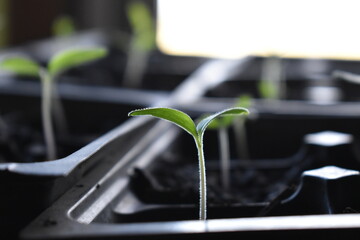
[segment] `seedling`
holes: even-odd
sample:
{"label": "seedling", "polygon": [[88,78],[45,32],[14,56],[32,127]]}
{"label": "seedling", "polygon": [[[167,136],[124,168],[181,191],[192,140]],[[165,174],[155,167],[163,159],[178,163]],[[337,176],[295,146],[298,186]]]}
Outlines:
{"label": "seedling", "polygon": [[227,191],[230,189],[230,152],[229,139],[228,132],[227,130],[232,121],[230,117],[226,116],[221,119],[214,121],[209,125],[209,129],[217,129],[218,134],[218,138],[220,153],[220,161],[221,179],[222,185],[224,190]]}
{"label": "seedling", "polygon": [[[242,116],[228,115],[221,118],[214,119],[208,127],[210,129],[216,129],[218,133],[218,138],[220,153],[220,160],[221,180],[223,188],[226,192],[230,190],[230,152],[229,139],[228,128],[232,125],[234,126],[237,146],[239,158],[248,158],[247,146],[246,141],[245,132],[245,128],[244,124],[245,120]],[[242,95],[244,96],[239,97],[235,105],[237,107],[242,107],[249,108],[251,99],[249,95]]]}
{"label": "seedling", "polygon": [[143,2],[139,1],[131,1],[127,8],[127,16],[132,29],[133,33],[129,48],[127,64],[125,69],[124,80],[124,85],[127,87],[138,87],[140,84],[144,74],[147,64],[150,52],[155,48],[155,31],[154,22],[150,11],[147,6]]}
{"label": "seedling", "polygon": [[71,49],[62,51],[52,57],[49,62],[47,68],[43,67],[35,61],[21,56],[9,57],[0,62],[0,68],[23,76],[40,77],[42,85],[42,100],[41,107],[43,130],[45,137],[45,142],[47,149],[47,160],[56,159],[56,149],[53,126],[51,119],[51,115],[55,88],[54,81],[58,76],[67,70],[100,58],[105,56],[107,54],[107,50],[103,48],[91,48],[78,49]]}
{"label": "seedling", "polygon": [[283,80],[284,76],[283,75],[283,68],[281,58],[274,56],[270,56],[265,59],[264,62],[261,74],[261,79],[258,86],[258,89],[261,97],[265,99],[279,99],[285,95],[284,91],[285,91]]}
{"label": "seedling", "polygon": [[247,114],[248,110],[244,108],[236,107],[235,108],[231,108],[218,112],[203,119],[196,125],[190,117],[190,116],[185,113],[175,109],[167,108],[149,108],[131,111],[128,116],[133,116],[148,115],[152,116],[169,121],[175,124],[190,134],[194,139],[198,153],[199,167],[199,178],[200,180],[199,185],[200,201],[199,220],[206,220],[206,183],[205,162],[203,150],[203,136],[206,129],[209,125],[215,118],[224,116],[228,115],[232,115]]}
{"label": "seedling", "polygon": [[[235,134],[237,146],[237,150],[238,158],[241,159],[250,159],[250,156],[248,148],[245,123],[247,118],[243,117],[240,117],[236,118],[236,121],[233,121],[233,126],[235,130]],[[236,100],[235,106],[240,107],[249,108],[252,103],[252,97],[249,95],[243,95],[239,97],[238,96],[237,102]]]}

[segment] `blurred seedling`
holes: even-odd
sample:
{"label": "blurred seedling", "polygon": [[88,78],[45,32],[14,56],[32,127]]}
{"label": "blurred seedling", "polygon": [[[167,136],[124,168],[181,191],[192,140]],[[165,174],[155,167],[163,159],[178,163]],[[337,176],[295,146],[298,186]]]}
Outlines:
{"label": "blurred seedling", "polygon": [[262,68],[260,81],[258,85],[258,90],[261,98],[268,99],[280,99],[285,96],[284,75],[283,68],[283,64],[281,58],[277,56],[270,56],[265,59]]}
{"label": "blurred seedling", "polygon": [[[0,68],[13,73],[24,76],[36,77],[40,77],[42,89],[41,92],[41,108],[42,120],[45,143],[47,151],[47,160],[51,160],[56,159],[57,153],[54,134],[53,124],[51,118],[51,112],[57,110],[53,108],[59,108],[59,105],[54,105],[54,94],[56,93],[55,84],[55,79],[61,74],[69,69],[79,66],[106,56],[108,50],[98,47],[94,47],[92,48],[85,48],[69,49],[61,51],[53,56],[48,63],[47,67],[44,67],[35,61],[25,57],[17,56],[7,57],[0,62]],[[60,118],[64,121],[64,116]]]}
{"label": "blurred seedling", "polygon": [[[230,167],[231,169],[229,135],[228,129],[233,126],[235,133],[236,147],[237,145],[239,159],[243,158],[248,159],[249,157],[247,145],[245,123],[246,118],[244,116],[230,115],[226,115],[222,117],[214,119],[207,128],[217,130],[220,154],[220,170],[222,187],[226,191],[230,191]],[[235,104],[235,107],[239,107],[248,108],[251,103],[251,97],[247,95],[243,95],[238,98]]]}
{"label": "blurred seedling", "polygon": [[141,81],[144,76],[145,71],[147,66],[148,60],[150,53],[156,47],[155,40],[155,26],[153,18],[149,9],[146,4],[140,1],[131,1],[127,8],[127,15],[130,25],[132,29],[132,36],[128,52],[128,56],[127,63],[125,68],[124,81],[124,86],[134,88],[141,86]]}
{"label": "blurred seedling", "polygon": [[64,37],[73,35],[76,31],[76,29],[75,24],[72,17],[65,15],[61,15],[55,19],[52,25],[52,30],[53,36],[58,37]]}

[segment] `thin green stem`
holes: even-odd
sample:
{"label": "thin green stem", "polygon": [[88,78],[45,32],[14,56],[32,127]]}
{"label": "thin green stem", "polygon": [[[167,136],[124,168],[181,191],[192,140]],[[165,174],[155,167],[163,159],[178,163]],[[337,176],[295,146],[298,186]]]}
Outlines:
{"label": "thin green stem", "polygon": [[133,88],[137,88],[141,87],[143,77],[144,77],[150,52],[145,50],[138,49],[138,48],[135,44],[134,38],[131,43],[125,70],[124,77],[124,86],[127,87]]}
{"label": "thin green stem", "polygon": [[285,90],[284,81],[283,66],[281,58],[277,56],[270,56],[265,59],[265,60],[262,67],[261,76],[261,80],[260,84],[262,85],[261,88],[260,92],[263,98],[276,99],[280,99],[285,96]]}
{"label": "thin green stem", "polygon": [[41,68],[40,72],[40,76],[42,83],[42,100],[41,109],[43,129],[46,147],[47,147],[47,160],[52,160],[56,158],[56,152],[55,141],[52,122],[51,118],[51,114],[52,84],[51,78],[47,71]]}
{"label": "thin green stem", "polygon": [[52,97],[51,95],[52,101],[52,107],[51,107],[53,115],[55,126],[57,129],[60,136],[65,137],[63,136],[68,136],[68,130],[67,121],[63,105],[58,92],[57,86],[55,80],[56,80],[55,76],[52,76],[52,82],[53,80],[52,87]]}
{"label": "thin green stem", "polygon": [[199,176],[200,180],[199,184],[200,196],[200,202],[199,219],[202,220],[206,220],[206,200],[207,202],[206,195],[207,190],[206,187],[206,175],[205,162],[203,150],[203,146],[202,139],[201,137],[196,137],[195,140],[198,152],[199,164]]}

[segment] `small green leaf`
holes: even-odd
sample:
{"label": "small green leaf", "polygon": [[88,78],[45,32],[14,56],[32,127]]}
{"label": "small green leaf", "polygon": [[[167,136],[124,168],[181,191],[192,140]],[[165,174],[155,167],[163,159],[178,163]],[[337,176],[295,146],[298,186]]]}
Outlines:
{"label": "small green leaf", "polygon": [[54,36],[59,37],[65,36],[69,36],[75,33],[75,25],[72,18],[71,17],[66,15],[62,15],[55,19],[52,25],[52,31]]}
{"label": "small green leaf", "polygon": [[[222,127],[227,127],[232,123],[234,116],[235,115],[228,115],[217,118],[212,119],[212,120],[207,127],[209,129],[218,129]],[[206,119],[204,118],[209,117],[209,115],[206,116],[201,119]]]}
{"label": "small green leaf", "polygon": [[232,108],[226,109],[224,110],[209,116],[200,121],[197,126],[196,129],[199,136],[202,136],[206,129],[213,120],[219,117],[227,116],[230,115],[234,115],[247,114],[249,113],[247,109],[240,107],[234,107]]}
{"label": "small green leaf", "polygon": [[[237,115],[231,114],[233,115],[229,115],[221,116],[221,118],[216,118],[211,121],[207,128],[212,129],[218,129],[221,127],[229,127],[233,122],[236,116]],[[242,95],[238,97],[235,104],[235,107],[241,107],[246,108],[250,107],[252,98],[251,97],[250,95]],[[202,119],[203,119],[206,117],[204,116]],[[209,115],[205,116],[208,117]]]}
{"label": "small green leaf", "polygon": [[252,102],[252,97],[250,95],[244,94],[245,95],[240,95],[237,99],[235,105],[237,107],[249,108]]}
{"label": "small green leaf", "polygon": [[134,116],[149,115],[169,121],[177,125],[185,130],[194,137],[197,137],[197,133],[195,125],[192,119],[186,114],[178,110],[173,109],[169,108],[144,108],[146,109],[142,109],[131,111],[128,115],[130,116]]}
{"label": "small green leaf", "polygon": [[8,57],[10,58],[6,58],[0,62],[0,68],[20,75],[29,76],[35,76],[35,77],[39,76],[39,71],[40,67],[37,63],[30,59],[23,57]]}
{"label": "small green leaf", "polygon": [[49,72],[52,76],[57,75],[71,68],[79,66],[106,56],[107,54],[107,50],[103,48],[84,48],[82,49],[71,49],[62,51],[54,56],[50,61],[48,67]]}

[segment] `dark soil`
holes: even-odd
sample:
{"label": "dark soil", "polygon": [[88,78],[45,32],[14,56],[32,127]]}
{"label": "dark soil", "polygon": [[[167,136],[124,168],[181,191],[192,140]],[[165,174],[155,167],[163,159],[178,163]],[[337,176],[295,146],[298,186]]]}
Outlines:
{"label": "dark soil", "polygon": [[[264,160],[256,162],[247,161],[248,164],[241,163],[240,160],[233,160],[231,173],[230,186],[230,190],[225,190],[222,185],[219,167],[219,163],[215,161],[211,161],[207,162],[207,197],[209,205],[213,205],[248,204],[269,202],[277,198],[283,192],[288,189],[293,189],[293,185],[299,180],[301,174],[298,169],[290,168],[285,159],[281,163],[274,164],[270,163],[277,160]],[[151,170],[135,169],[132,175],[132,189],[140,200],[147,203],[175,204],[192,203],[197,203],[199,196],[198,188],[199,184],[198,167],[197,163],[189,163],[171,162],[164,160],[158,162]],[[292,159],[286,159],[289,161],[295,161]]]}

